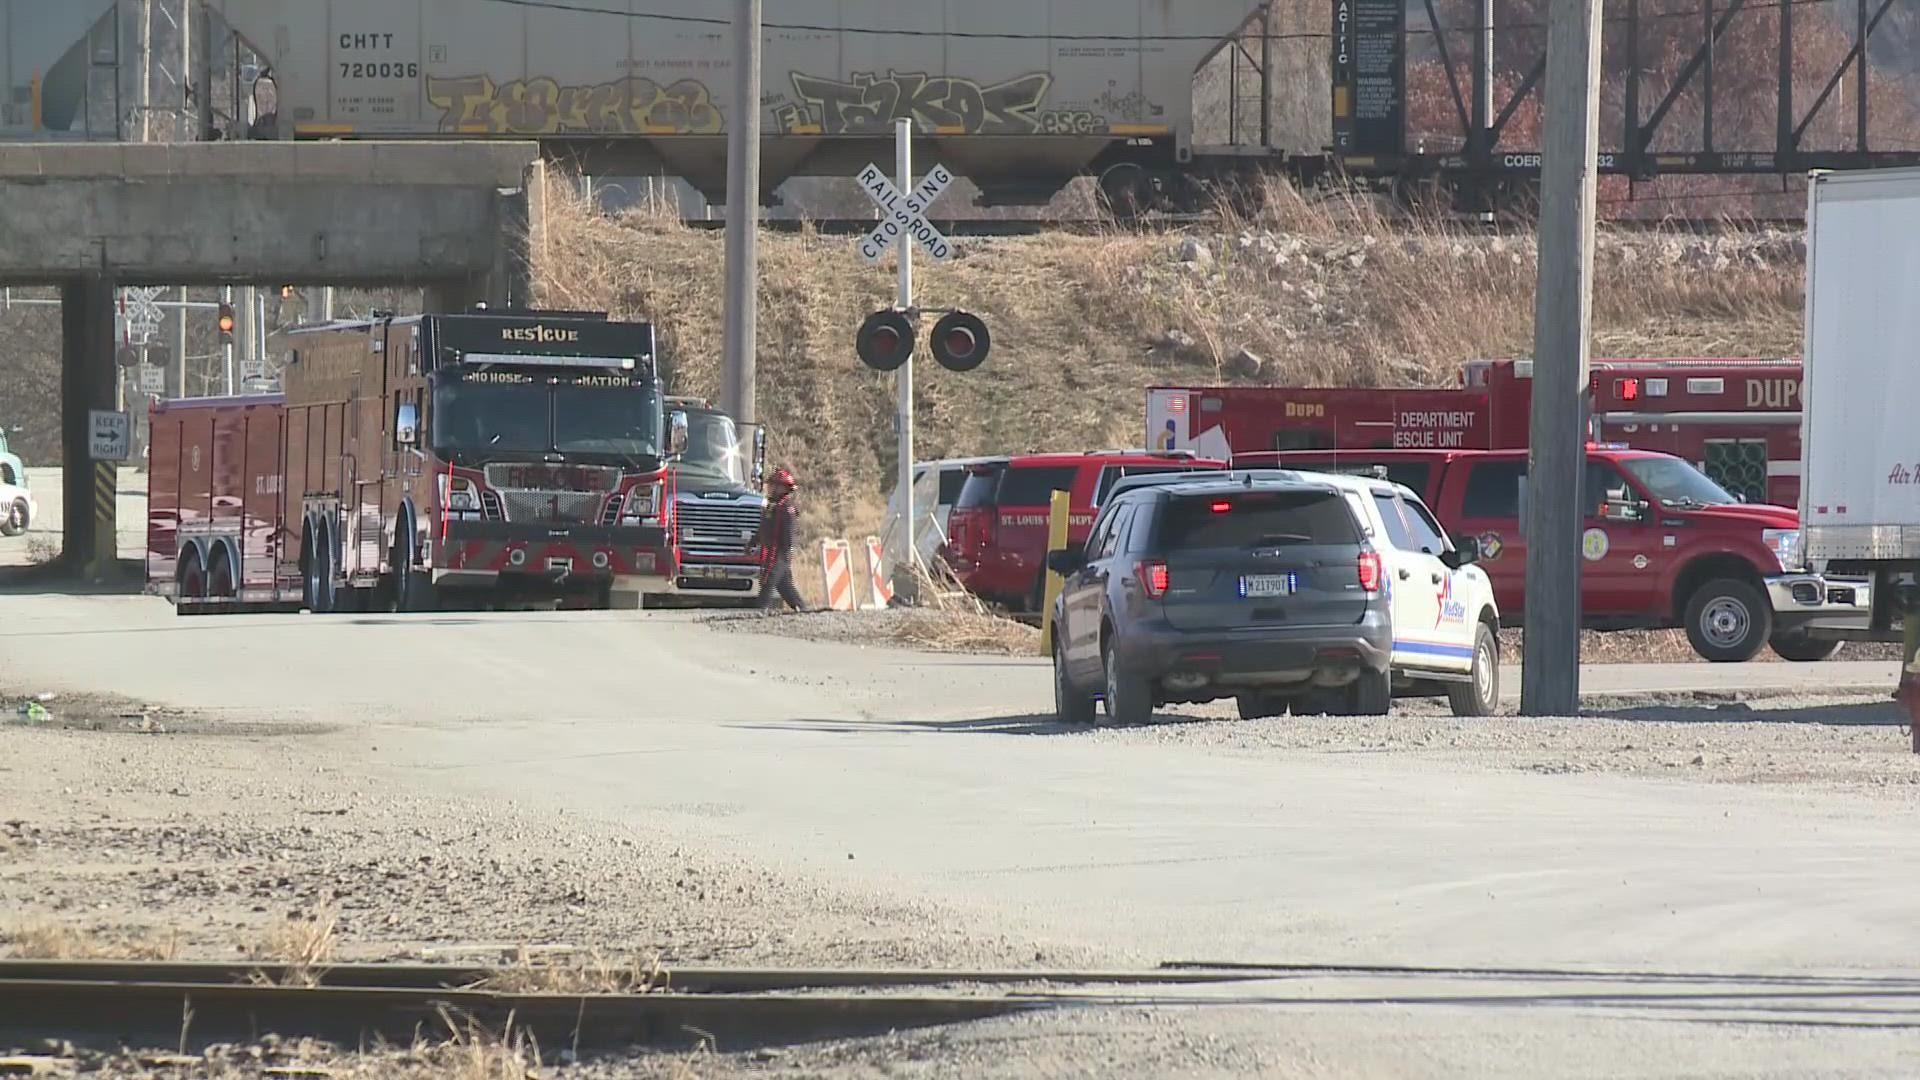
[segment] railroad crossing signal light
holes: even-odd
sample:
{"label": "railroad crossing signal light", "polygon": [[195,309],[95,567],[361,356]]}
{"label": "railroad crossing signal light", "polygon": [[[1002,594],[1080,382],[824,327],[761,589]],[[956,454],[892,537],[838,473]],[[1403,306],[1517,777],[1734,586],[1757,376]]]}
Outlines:
{"label": "railroad crossing signal light", "polygon": [[961,311],[953,311],[940,319],[933,327],[931,344],[935,360],[944,368],[957,372],[971,371],[981,365],[987,358],[991,344],[990,335],[984,322],[973,314]]}
{"label": "railroad crossing signal light", "polygon": [[234,309],[230,303],[223,301],[219,303],[217,319],[221,345],[226,346],[234,345],[234,335],[236,324],[236,319]]}
{"label": "railroad crossing signal light", "polygon": [[860,327],[856,339],[856,351],[864,365],[878,371],[895,371],[904,365],[914,352],[914,325],[905,313],[894,309],[884,309],[870,314]]}

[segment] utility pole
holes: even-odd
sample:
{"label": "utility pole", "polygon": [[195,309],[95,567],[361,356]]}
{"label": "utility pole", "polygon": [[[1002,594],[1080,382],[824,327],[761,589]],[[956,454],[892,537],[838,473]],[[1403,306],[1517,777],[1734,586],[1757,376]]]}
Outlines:
{"label": "utility pole", "polygon": [[1586,397],[1588,393],[1593,238],[1595,217],[1601,0],[1552,0],[1550,10],[1535,308],[1536,319],[1527,488],[1525,623],[1521,712],[1533,716],[1572,716],[1578,705],[1582,520],[1589,505],[1584,494]]}
{"label": "utility pole", "polygon": [[133,141],[143,143],[151,141],[153,38],[152,0],[136,0],[134,6],[136,25],[136,67],[135,106],[136,114],[133,127]]}
{"label": "utility pole", "polygon": [[180,398],[188,397],[186,370],[186,359],[188,343],[187,309],[188,289],[181,285],[178,289],[178,299],[181,306],[176,310],[175,329],[175,344],[173,396]]}
{"label": "utility pole", "polygon": [[757,343],[757,236],[760,178],[762,0],[736,0],[733,27],[735,42],[735,108],[729,130],[726,241],[726,289],[723,352],[722,408],[742,425],[756,423],[755,362]]}
{"label": "utility pole", "polygon": [[[226,343],[222,348],[225,371],[225,394],[230,396],[233,392],[234,382],[234,344]],[[232,307],[234,296],[234,290],[230,285],[222,288],[222,300]],[[242,324],[239,312],[235,310],[236,336]]]}
{"label": "utility pole", "polygon": [[1262,5],[1260,17],[1261,39],[1261,64],[1259,81],[1261,96],[1259,115],[1262,148],[1273,147],[1272,115],[1273,97],[1275,89],[1275,47],[1273,17],[1274,0],[1268,0]]}
{"label": "utility pole", "polygon": [[[914,360],[911,349],[896,373],[898,397],[898,489],[901,494],[901,539],[897,542],[908,557],[895,561],[895,594],[910,602],[917,602],[919,557],[916,528],[917,522],[913,486],[914,468]],[[915,336],[919,330],[914,315],[912,256],[913,239],[902,229],[897,248],[897,307],[915,321]],[[913,121],[909,118],[898,118],[896,122],[896,186],[902,194],[914,191],[912,168]]]}

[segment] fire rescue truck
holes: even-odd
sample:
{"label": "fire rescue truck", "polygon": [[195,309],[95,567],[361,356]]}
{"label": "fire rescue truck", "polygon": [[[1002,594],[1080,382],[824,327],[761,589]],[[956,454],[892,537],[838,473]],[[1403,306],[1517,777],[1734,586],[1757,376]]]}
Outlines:
{"label": "fire rescue truck", "polygon": [[[1532,366],[1531,360],[1478,360],[1467,363],[1458,387],[1423,389],[1239,387],[1149,387],[1146,402],[1148,445],[1158,450],[1185,449],[1213,459],[1254,451],[1378,449],[1485,450],[1524,448],[1528,443]],[[1595,441],[1673,454],[1694,463],[1729,492],[1749,502],[1793,507],[1799,505],[1801,366],[1798,360],[1734,359],[1608,359],[1592,364],[1589,435]]]}
{"label": "fire rescue truck", "polygon": [[744,448],[739,424],[728,414],[699,397],[669,397],[666,407],[688,418],[687,448],[669,465],[669,501],[680,559],[673,586],[675,592],[693,597],[735,593],[753,597],[759,582],[762,558],[757,539],[767,500],[758,492],[765,473],[766,431],[754,424],[750,452]]}
{"label": "fire rescue truck", "polygon": [[600,606],[670,588],[677,560],[662,502],[668,461],[685,444],[686,418],[665,416],[651,324],[613,322],[598,312],[480,311],[457,315],[389,316],[296,329],[281,394],[159,402],[150,411],[148,590],[172,598],[178,611],[303,607],[316,613],[378,608],[431,609],[461,590],[473,599],[526,594]]}

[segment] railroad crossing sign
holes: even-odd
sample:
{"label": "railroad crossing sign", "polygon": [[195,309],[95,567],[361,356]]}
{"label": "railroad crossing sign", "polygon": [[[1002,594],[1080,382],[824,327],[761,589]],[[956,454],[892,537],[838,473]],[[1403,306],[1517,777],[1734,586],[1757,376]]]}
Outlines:
{"label": "railroad crossing sign", "polygon": [[124,287],[122,291],[122,317],[124,324],[124,339],[131,344],[146,344],[159,329],[164,315],[156,302],[165,287]]}
{"label": "railroad crossing sign", "polygon": [[877,265],[895,248],[902,234],[910,237],[935,262],[947,262],[952,254],[952,244],[923,214],[955,178],[944,166],[935,166],[908,195],[903,195],[882,169],[871,163],[856,177],[863,191],[885,215],[874,230],[859,240],[858,252],[867,265]]}

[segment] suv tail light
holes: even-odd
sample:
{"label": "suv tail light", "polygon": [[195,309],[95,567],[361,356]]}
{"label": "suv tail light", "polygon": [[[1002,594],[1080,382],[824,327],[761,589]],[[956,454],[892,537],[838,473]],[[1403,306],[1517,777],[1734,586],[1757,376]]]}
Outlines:
{"label": "suv tail light", "polygon": [[1379,592],[1383,577],[1383,566],[1380,554],[1366,550],[1359,555],[1357,563],[1357,579],[1361,589],[1370,595]]}
{"label": "suv tail light", "polygon": [[1153,599],[1162,598],[1168,590],[1170,583],[1170,576],[1167,564],[1160,561],[1147,561],[1139,564],[1137,568],[1138,576],[1147,597]]}

